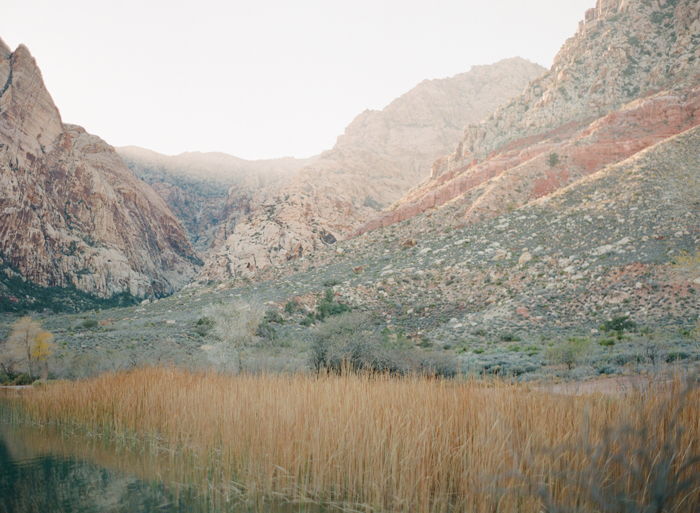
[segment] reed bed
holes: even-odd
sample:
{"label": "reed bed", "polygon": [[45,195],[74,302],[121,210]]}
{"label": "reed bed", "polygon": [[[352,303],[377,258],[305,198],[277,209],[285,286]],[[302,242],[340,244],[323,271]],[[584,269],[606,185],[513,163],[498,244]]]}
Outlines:
{"label": "reed bed", "polygon": [[557,505],[576,505],[593,510],[597,495],[609,493],[640,505],[652,501],[657,488],[654,464],[666,461],[667,479],[678,485],[667,504],[679,511],[695,511],[700,505],[700,488],[692,476],[700,474],[700,464],[691,457],[700,453],[700,394],[679,379],[613,397],[604,395],[568,396],[508,384],[407,377],[369,376],[249,375],[229,376],[212,373],[193,373],[173,368],[146,368],[44,387],[30,394],[6,400],[35,422],[80,427],[111,438],[149,440],[164,479],[197,487],[224,502],[233,498],[285,497],[290,500],[350,506],[360,511],[532,511],[555,510]]}

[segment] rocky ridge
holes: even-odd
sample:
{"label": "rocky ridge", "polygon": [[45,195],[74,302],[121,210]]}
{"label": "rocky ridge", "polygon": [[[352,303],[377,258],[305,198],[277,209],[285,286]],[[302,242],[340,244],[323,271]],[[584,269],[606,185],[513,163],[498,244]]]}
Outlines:
{"label": "rocky ridge", "polygon": [[16,271],[6,269],[7,274],[20,276],[44,287],[73,287],[103,297],[126,292],[138,297],[169,294],[187,284],[196,273],[198,260],[179,223],[159,196],[148,186],[134,176],[111,146],[77,126],[63,123],[59,112],[45,86],[39,68],[27,48],[21,44],[14,53],[0,40],[0,206],[0,251],[4,263],[10,263]]}
{"label": "rocky ridge", "polygon": [[[470,223],[493,217],[563,187],[612,163],[620,161],[647,147],[700,123],[700,60],[700,2],[688,0],[673,2],[633,0],[598,0],[596,8],[588,11],[576,35],[565,43],[549,71],[529,85],[523,94],[497,110],[479,124],[466,127],[463,137],[452,154],[437,160],[433,165],[430,177],[382,214],[359,229],[355,235],[403,220],[464,195],[472,198],[473,208],[467,212],[464,221]],[[485,183],[502,175],[502,180]]]}
{"label": "rocky ridge", "polygon": [[[512,97],[520,93],[529,82],[540,75],[545,69],[517,57],[493,65],[474,67],[471,71],[449,79],[425,81],[380,111],[365,111],[350,124],[333,149],[302,170],[279,190],[259,191],[246,205],[247,213],[236,224],[220,250],[211,255],[198,279],[202,281],[217,280],[254,273],[261,269],[296,259],[345,237],[384,207],[392,203],[429,173],[431,163],[448,148],[452,149],[461,136],[463,125],[478,120]],[[228,196],[235,200],[238,196],[235,186]]]}
{"label": "rocky ridge", "polygon": [[255,201],[253,196],[261,190],[269,192],[276,190],[302,168],[312,163],[317,157],[298,159],[290,157],[269,160],[249,161],[222,153],[189,152],[174,156],[168,156],[134,146],[117,148],[117,152],[137,177],[150,185],[167,204],[186,229],[189,239],[202,259],[206,259],[209,253],[218,249],[232,231],[240,218],[249,212],[248,204]]}

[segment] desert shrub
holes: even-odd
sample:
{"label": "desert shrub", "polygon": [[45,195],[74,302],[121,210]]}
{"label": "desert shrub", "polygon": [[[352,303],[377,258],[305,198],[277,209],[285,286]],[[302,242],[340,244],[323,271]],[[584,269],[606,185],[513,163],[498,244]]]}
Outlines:
{"label": "desert shrub", "polygon": [[670,351],[666,358],[666,363],[670,363],[687,359],[692,356],[687,352],[678,350],[679,351]]}
{"label": "desert shrub", "polygon": [[322,282],[324,287],[330,288],[340,284],[340,281],[336,279],[327,279]]}
{"label": "desert shrub", "polygon": [[284,320],[279,313],[277,309],[270,309],[265,312],[264,321],[270,323],[274,323],[283,324]]}
{"label": "desert shrub", "polygon": [[615,345],[615,340],[611,338],[607,338],[599,341],[598,344],[603,347],[609,348]]}
{"label": "desert shrub", "polygon": [[315,323],[316,319],[316,315],[310,312],[311,313],[306,314],[308,315],[300,321],[300,325],[307,327]]}
{"label": "desert shrub", "polygon": [[559,155],[555,152],[552,153],[548,155],[548,162],[550,166],[550,167],[554,167],[558,165],[560,161]]}
{"label": "desert shrub", "polygon": [[548,348],[548,357],[553,363],[566,364],[569,370],[582,362],[591,345],[590,338],[582,339],[571,337],[565,342],[561,344]]}
{"label": "desert shrub", "polygon": [[93,329],[97,327],[98,327],[98,321],[94,319],[86,319],[82,322],[81,326],[85,329]]}
{"label": "desert shrub", "polygon": [[599,367],[598,366],[597,370],[599,374],[612,375],[616,374],[619,372],[617,367],[613,365],[603,365]]}
{"label": "desert shrub", "polygon": [[350,306],[334,301],[334,294],[331,288],[326,290],[322,299],[317,306],[316,318],[322,321],[329,317],[343,314],[351,311]]}
{"label": "desert shrub", "polygon": [[504,342],[518,342],[522,339],[518,336],[509,332],[505,332],[500,335],[500,340]]}
{"label": "desert shrub", "polygon": [[32,379],[28,373],[22,373],[17,376],[13,379],[12,384],[16,386],[31,385],[32,383]]}
{"label": "desert shrub", "polygon": [[261,322],[258,328],[257,335],[262,338],[268,340],[273,341],[277,339],[278,337],[276,329],[272,326],[271,326],[269,322]]}
{"label": "desert shrub", "polygon": [[211,318],[206,316],[202,316],[197,320],[194,332],[203,337],[207,335],[211,330],[214,324],[214,320]]}
{"label": "desert shrub", "polygon": [[636,331],[637,327],[636,323],[630,319],[626,316],[619,316],[605,322],[600,326],[600,330],[606,333],[611,332],[617,332],[621,334],[625,331]]}
{"label": "desert shrub", "polygon": [[322,324],[311,345],[310,358],[311,367],[318,372],[324,369],[337,373],[348,372],[378,372],[394,374],[418,373],[434,376],[451,376],[456,372],[452,358],[443,354],[427,354],[415,349],[405,337],[399,335],[395,339],[386,334],[378,333],[368,314],[347,312],[328,319]]}
{"label": "desert shrub", "polygon": [[290,300],[285,303],[285,307],[284,308],[286,313],[290,315],[294,314],[299,308],[300,306],[298,301],[296,300]]}

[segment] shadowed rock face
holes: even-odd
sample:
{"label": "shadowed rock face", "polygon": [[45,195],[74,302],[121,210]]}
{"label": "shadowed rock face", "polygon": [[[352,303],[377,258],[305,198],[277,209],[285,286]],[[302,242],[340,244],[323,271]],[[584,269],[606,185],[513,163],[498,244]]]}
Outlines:
{"label": "shadowed rock face", "polygon": [[237,218],[219,249],[210,255],[199,278],[203,281],[227,279],[298,258],[350,234],[364,222],[395,201],[429,174],[434,159],[452,149],[462,136],[462,126],[479,120],[512,97],[520,94],[526,85],[545,71],[542,67],[516,57],[493,65],[475,67],[470,71],[448,79],[425,81],[393,102],[382,111],[366,111],[355,118],[333,148],[292,177],[273,186],[244,193],[235,185],[229,192],[228,211]]}
{"label": "shadowed rock face", "polygon": [[75,286],[81,290],[105,297],[124,292],[139,296],[168,294],[187,284],[196,272],[196,256],[179,223],[159,196],[146,184],[137,180],[111,146],[77,126],[63,124],[59,112],[44,85],[40,70],[26,47],[20,45],[14,53],[0,39],[0,253],[26,278],[42,286]]}
{"label": "shadowed rock face", "polygon": [[550,71],[528,85],[523,94],[497,110],[480,123],[467,126],[455,152],[433,163],[430,177],[388,210],[365,224],[355,235],[398,222],[463,196],[472,204],[463,221],[470,223],[493,217],[560,188],[700,123],[700,18],[700,3],[696,0],[673,2],[633,0],[598,0],[596,7],[587,11],[576,35],[564,44]]}

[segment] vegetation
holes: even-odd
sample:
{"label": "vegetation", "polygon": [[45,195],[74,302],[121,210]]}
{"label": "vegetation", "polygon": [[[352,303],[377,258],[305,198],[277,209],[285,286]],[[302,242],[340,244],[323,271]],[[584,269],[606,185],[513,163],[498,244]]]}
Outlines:
{"label": "vegetation", "polygon": [[134,436],[150,443],[154,450],[134,451],[147,456],[145,465],[171,483],[193,483],[212,504],[229,498],[280,497],[323,504],[347,505],[363,511],[569,511],[574,504],[582,511],[694,511],[700,504],[700,441],[700,394],[692,381],[686,390],[680,380],[656,383],[649,389],[632,390],[621,396],[564,396],[498,382],[454,381],[417,377],[393,378],[387,375],[245,375],[195,374],[176,369],[146,368],[75,382],[61,382],[9,400],[29,420],[66,426],[73,434],[77,422],[94,435],[104,433],[125,441]]}
{"label": "vegetation", "polygon": [[591,345],[590,338],[583,339],[574,337],[570,337],[566,342],[549,348],[548,354],[550,359],[555,363],[564,364],[570,369],[579,364],[585,357]]}
{"label": "vegetation", "polygon": [[242,350],[254,341],[257,335],[260,324],[264,316],[264,312],[260,305],[240,302],[216,302],[209,307],[208,316],[212,321],[212,331],[220,342],[211,353],[213,362],[223,369],[228,369],[233,358],[231,352],[235,353],[237,363],[233,371],[240,372],[242,368]]}
{"label": "vegetation", "polygon": [[32,367],[43,366],[43,374],[48,375],[48,367],[45,363],[55,347],[53,343],[54,335],[41,329],[41,323],[27,316],[21,318],[14,323],[8,337],[0,348],[1,366],[4,374],[9,375],[13,373],[15,368],[26,369],[30,383],[32,379]]}

